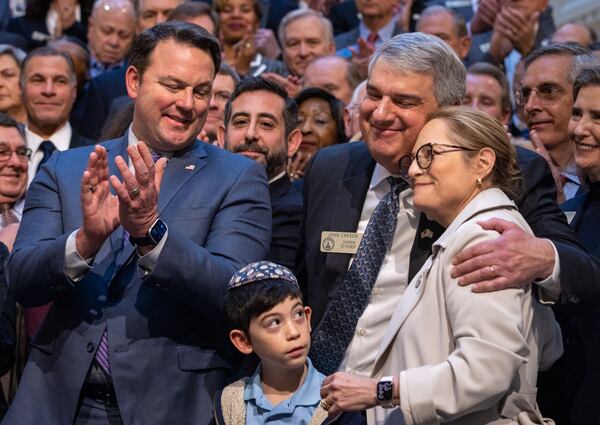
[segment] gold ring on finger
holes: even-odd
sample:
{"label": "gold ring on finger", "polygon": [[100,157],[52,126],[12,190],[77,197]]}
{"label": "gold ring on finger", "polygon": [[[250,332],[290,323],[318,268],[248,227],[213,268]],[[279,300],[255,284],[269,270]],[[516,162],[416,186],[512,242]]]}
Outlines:
{"label": "gold ring on finger", "polygon": [[491,264],[490,267],[489,265],[492,277],[496,277],[496,273],[494,268]]}
{"label": "gold ring on finger", "polygon": [[320,404],[321,407],[326,411],[328,411],[329,410],[331,406],[329,404],[325,399],[321,399]]}
{"label": "gold ring on finger", "polygon": [[252,48],[251,47],[251,42],[250,44],[249,42],[245,44],[245,48],[248,49]]}
{"label": "gold ring on finger", "polygon": [[96,191],[96,186],[94,185],[89,185],[88,187],[90,192],[93,193]]}
{"label": "gold ring on finger", "polygon": [[129,192],[130,195],[133,196],[137,195],[140,191],[140,187],[138,187],[140,186],[136,187],[130,191]]}

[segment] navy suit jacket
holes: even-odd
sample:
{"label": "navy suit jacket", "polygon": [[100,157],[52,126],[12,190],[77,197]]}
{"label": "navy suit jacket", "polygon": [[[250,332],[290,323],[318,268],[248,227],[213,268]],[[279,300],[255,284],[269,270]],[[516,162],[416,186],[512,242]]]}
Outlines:
{"label": "navy suit jacket", "polygon": [[103,126],[109,114],[112,101],[116,98],[127,95],[125,80],[127,65],[123,65],[122,67],[106,72],[89,81],[85,94],[83,109],[84,110],[82,122],[74,124],[80,134],[90,139],[98,140]]}
{"label": "navy suit jacket", "polygon": [[[46,25],[46,21],[45,17],[37,18],[33,18],[26,16],[13,18],[8,22],[7,31],[23,36],[28,42],[28,49],[32,50],[38,47],[43,47],[50,38],[49,32]],[[87,26],[82,22],[75,22],[72,26],[64,30],[64,34],[78,38],[83,44],[87,44]]]}
{"label": "navy suit jacket", "polygon": [[[600,379],[600,365],[597,360],[600,356],[600,340],[598,332],[600,325],[600,303],[593,299],[583,298],[579,305],[560,305],[555,308],[555,315],[561,327],[564,345],[564,353],[562,358],[552,366],[550,370],[541,374],[538,384],[539,391],[538,396],[540,407],[544,414],[555,419],[559,424],[596,425],[600,422],[600,414],[597,409],[598,397],[598,383]],[[570,223],[578,235],[587,230],[579,227],[583,213],[587,207],[588,193],[584,192],[561,204],[561,210],[575,214]],[[595,247],[587,246],[593,255],[600,256],[600,242]],[[581,278],[585,272],[581,271]]]}
{"label": "navy suit jacket", "polygon": [[[153,272],[143,277],[133,246],[124,240],[121,226],[111,234],[93,260],[93,267],[78,283],[73,283],[64,275],[65,247],[68,236],[82,225],[79,183],[92,147],[57,152],[44,165],[29,188],[22,221],[13,252],[7,263],[10,290],[18,301],[28,307],[54,302],[46,320],[32,340],[31,353],[16,396],[3,424],[73,424],[80,391],[105,328],[107,332],[113,383],[124,424],[208,424],[212,416],[212,396],[228,382],[233,370],[224,320],[223,304],[228,281],[235,271],[250,262],[266,258],[270,241],[271,221],[267,182],[264,167],[239,155],[196,141],[190,147],[177,153],[169,160],[162,183],[158,203],[160,217],[168,225],[168,235]],[[127,136],[104,143],[109,155],[110,173],[120,176],[114,162],[115,155],[126,155],[127,140]]]}
{"label": "navy suit jacket", "polygon": [[[304,181],[304,211],[296,270],[306,302],[313,309],[312,320],[314,330],[320,322],[329,304],[348,269],[351,254],[327,253],[320,252],[320,239],[322,231],[356,232],[358,223],[375,164],[364,141],[333,146],[319,150],[305,172]],[[555,244],[560,258],[561,303],[578,302],[578,297],[589,295],[599,296],[600,290],[600,261],[585,253],[556,203],[556,191],[550,170],[542,157],[526,150],[518,148],[518,158],[526,186],[524,194],[518,203],[519,209],[537,236],[550,239]],[[433,238],[420,238],[420,227],[417,231],[410,256],[409,281],[420,268],[428,256],[431,245],[444,229],[429,220],[423,215],[418,226],[431,229],[437,235]]]}
{"label": "navy suit jacket", "polygon": [[302,195],[291,182],[287,174],[273,182],[269,186],[272,210],[273,227],[272,232],[272,238],[269,256],[269,260],[287,267],[293,270],[298,245],[300,237],[300,225],[302,210]]}

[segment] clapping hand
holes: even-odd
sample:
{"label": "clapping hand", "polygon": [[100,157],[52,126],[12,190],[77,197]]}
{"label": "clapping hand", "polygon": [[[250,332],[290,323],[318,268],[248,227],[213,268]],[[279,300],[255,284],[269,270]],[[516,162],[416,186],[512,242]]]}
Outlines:
{"label": "clapping hand", "polygon": [[94,150],[90,155],[86,169],[83,174],[81,181],[80,194],[82,209],[83,223],[76,236],[76,249],[82,258],[91,258],[96,254],[106,239],[119,225],[118,200],[110,191],[109,180],[109,173],[107,151],[103,146],[96,145]]}
{"label": "clapping hand", "polygon": [[115,162],[123,178],[122,182],[114,175],[110,177],[110,182],[116,192],[119,202],[118,215],[122,226],[133,237],[143,237],[158,218],[158,196],[167,159],[161,157],[155,164],[149,150],[145,143],[139,142],[136,146],[130,146],[127,150],[135,172],[131,172],[124,158],[120,156],[116,157]]}

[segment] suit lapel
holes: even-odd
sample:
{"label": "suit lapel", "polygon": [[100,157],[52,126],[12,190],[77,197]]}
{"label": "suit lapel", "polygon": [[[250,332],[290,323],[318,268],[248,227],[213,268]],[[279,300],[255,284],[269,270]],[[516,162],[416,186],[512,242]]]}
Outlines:
{"label": "suit lapel", "polygon": [[387,356],[384,355],[393,343],[403,323],[420,300],[424,292],[426,286],[427,276],[432,264],[432,258],[429,257],[418,274],[407,287],[398,304],[390,321],[383,339],[379,346],[372,374],[375,375],[381,367]]}
{"label": "suit lapel", "polygon": [[[365,153],[360,157],[352,168],[351,175],[338,183],[335,202],[332,209],[332,213],[330,225],[328,230],[346,232],[356,232],[365,198],[368,190],[371,177],[375,166],[375,162],[365,148]],[[351,254],[337,254],[327,253],[325,261],[325,267],[329,269],[340,270],[343,277],[350,261]]]}
{"label": "suit lapel", "polygon": [[161,186],[158,202],[159,216],[182,186],[184,186],[191,178],[207,164],[206,157],[207,153],[203,142],[195,141],[193,145],[180,154],[176,153],[168,162],[166,167]]}

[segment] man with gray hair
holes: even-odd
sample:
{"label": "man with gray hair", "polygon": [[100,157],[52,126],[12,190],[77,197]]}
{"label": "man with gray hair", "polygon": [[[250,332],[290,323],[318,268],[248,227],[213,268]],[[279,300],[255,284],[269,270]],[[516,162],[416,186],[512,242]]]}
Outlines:
{"label": "man with gray hair", "polygon": [[25,131],[28,147],[33,151],[29,168],[29,182],[32,181],[37,171],[44,162],[48,160],[54,151],[93,144],[91,140],[79,136],[71,127],[69,120],[77,92],[77,83],[74,65],[70,56],[50,47],[41,47],[31,52],[23,62],[21,67],[20,84],[23,101],[27,114],[27,125]]}
{"label": "man with gray hair", "polygon": [[[432,244],[445,229],[413,209],[410,199],[412,192],[402,180],[401,159],[411,153],[419,132],[432,112],[443,106],[459,104],[465,93],[466,70],[455,52],[437,37],[419,33],[408,33],[393,37],[371,57],[366,97],[360,107],[360,125],[365,142],[338,145],[319,150],[305,173],[303,230],[296,270],[308,305],[312,308],[313,341],[310,356],[316,367],[325,374],[343,371],[327,378],[321,390],[321,396],[331,408],[330,413],[375,407],[377,380],[371,376],[379,346],[395,308],[409,283],[431,253]],[[473,291],[481,292],[525,285],[536,280],[541,297],[566,303],[573,302],[584,294],[597,296],[600,292],[600,262],[584,252],[557,205],[548,166],[542,157],[520,148],[518,158],[525,182],[524,194],[518,201],[519,209],[538,238],[532,236],[504,221],[495,219],[480,223],[483,228],[501,233],[498,239],[473,246],[455,258],[452,275],[462,285],[473,284]],[[361,244],[359,234],[368,232],[370,221],[380,201],[392,202],[389,197],[398,201],[396,223],[383,258],[366,243]],[[370,280],[351,272],[357,258],[369,258]],[[398,376],[392,379],[394,391],[398,390]],[[348,403],[349,398],[360,399],[357,403]],[[399,403],[409,403],[402,395]],[[353,253],[355,260],[349,268]]]}
{"label": "man with gray hair", "polygon": [[274,73],[264,73],[262,76],[278,83],[284,87],[290,97],[294,97],[300,90],[300,80],[304,75],[306,69],[311,62],[317,58],[336,53],[333,38],[333,32],[331,22],[313,9],[297,9],[286,14],[279,25],[278,36],[283,49],[283,60],[290,75],[286,78]]}

